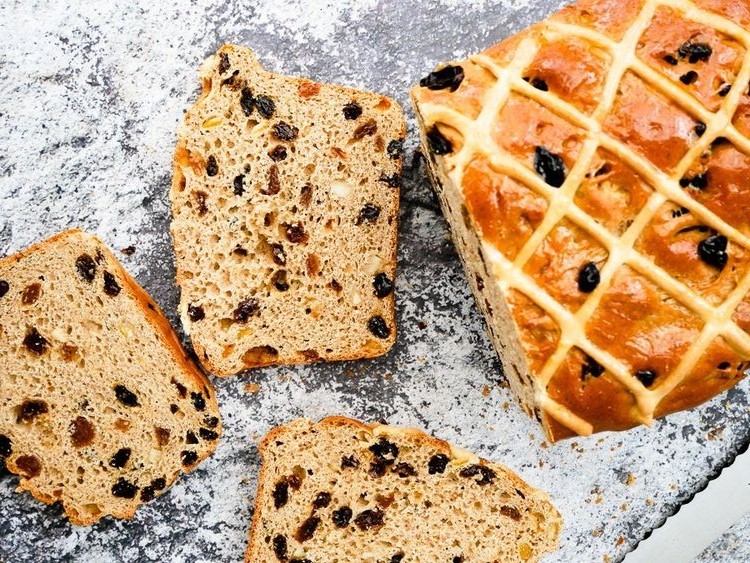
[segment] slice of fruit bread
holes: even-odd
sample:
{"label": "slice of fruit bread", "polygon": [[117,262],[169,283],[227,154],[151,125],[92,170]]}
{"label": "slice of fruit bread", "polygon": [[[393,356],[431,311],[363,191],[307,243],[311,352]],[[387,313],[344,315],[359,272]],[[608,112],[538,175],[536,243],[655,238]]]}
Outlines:
{"label": "slice of fruit bread", "polygon": [[171,227],[177,256],[177,281],[181,288],[181,318],[202,364],[215,375],[228,376],[255,366],[375,357],[388,351],[395,342],[394,287],[400,179],[405,122],[399,104],[381,95],[264,71],[249,49],[226,45],[204,63],[200,72],[203,92],[178,129],[171,196],[173,219]]}
{"label": "slice of fruit bread", "polygon": [[163,313],[99,239],[76,229],[62,233],[0,261],[0,457],[10,471],[20,476],[19,487],[45,503],[60,502],[72,523],[86,526],[107,515],[131,519],[137,508],[163,492],[182,471],[190,471],[213,452],[221,432],[219,411],[211,384],[186,355]]}
{"label": "slice of fruit bread", "polygon": [[364,424],[344,417],[329,417],[316,424],[301,418],[271,431],[260,444],[262,464],[246,561],[317,563],[334,561],[391,562],[453,562],[536,561],[556,548],[562,519],[545,494],[529,486],[511,471],[416,430]]}

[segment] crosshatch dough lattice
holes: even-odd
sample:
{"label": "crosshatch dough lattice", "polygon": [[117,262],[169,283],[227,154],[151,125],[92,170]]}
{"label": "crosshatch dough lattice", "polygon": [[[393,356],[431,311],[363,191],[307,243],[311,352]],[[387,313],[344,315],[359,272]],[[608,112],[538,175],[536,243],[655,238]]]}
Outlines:
{"label": "crosshatch dough lattice", "polygon": [[[667,0],[647,1],[583,0],[482,53],[432,75],[412,91],[429,168],[492,339],[504,361],[505,373],[527,412],[536,416],[552,440],[604,430],[621,430],[703,402],[740,381],[750,362],[750,193],[744,181],[750,171],[750,141],[748,137],[750,62],[750,3],[716,0]],[[587,285],[586,268],[597,275]]]}

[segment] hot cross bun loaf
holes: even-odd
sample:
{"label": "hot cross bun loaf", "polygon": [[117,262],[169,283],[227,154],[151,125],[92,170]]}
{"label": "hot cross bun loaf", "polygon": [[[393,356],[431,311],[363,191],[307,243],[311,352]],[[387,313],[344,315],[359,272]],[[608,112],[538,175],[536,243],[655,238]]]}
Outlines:
{"label": "hot cross bun loaf", "polygon": [[387,352],[395,341],[394,293],[399,192],[405,122],[399,105],[382,95],[270,73],[261,67],[250,50],[226,44],[201,67],[202,96],[186,114],[178,133],[171,198],[182,321],[202,364],[216,375],[227,376],[255,366],[373,357]]}
{"label": "hot cross bun loaf", "polygon": [[420,120],[428,166],[492,340],[503,361],[505,373],[525,409],[539,420],[552,440],[606,430],[622,430],[701,403],[739,382],[750,365],[750,129],[750,32],[750,3],[737,0],[581,0],[542,22],[464,61],[446,65],[425,77],[411,92]]}
{"label": "hot cross bun loaf", "polygon": [[538,561],[546,554],[556,549],[562,523],[560,516],[545,494],[529,486],[506,467],[486,461],[417,430],[365,424],[342,417],[329,417],[316,424],[302,418],[272,430],[260,444],[262,463],[246,562],[360,562],[379,563]]}
{"label": "hot cross bun loaf", "polygon": [[214,451],[221,432],[219,412],[212,386],[185,353],[163,313],[97,237],[75,230],[65,232],[0,261],[0,459],[10,471],[20,476],[19,487],[45,503],[60,502],[72,523],[87,526],[108,515],[131,519],[138,507],[163,493],[182,472],[190,471]]}

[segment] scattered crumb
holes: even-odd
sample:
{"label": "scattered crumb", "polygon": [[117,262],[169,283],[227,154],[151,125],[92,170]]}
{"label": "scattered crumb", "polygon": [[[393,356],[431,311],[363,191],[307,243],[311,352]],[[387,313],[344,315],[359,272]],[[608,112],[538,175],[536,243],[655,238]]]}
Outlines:
{"label": "scattered crumb", "polygon": [[626,480],[626,485],[628,486],[632,486],[636,481],[636,477],[632,473],[628,473]]}
{"label": "scattered crumb", "polygon": [[598,537],[601,535],[602,531],[600,528],[592,531],[592,536],[594,537]]}
{"label": "scattered crumb", "polygon": [[121,253],[127,256],[131,256],[135,253],[136,249],[135,246],[131,245],[129,246],[121,249]]}
{"label": "scattered crumb", "polygon": [[629,509],[629,505],[628,503],[624,503],[620,506],[620,510],[624,512],[628,510]]}
{"label": "scattered crumb", "polygon": [[417,324],[418,328],[421,330],[423,330],[427,328],[427,324],[425,322],[421,321],[420,320]]}
{"label": "scattered crumb", "polygon": [[619,536],[616,541],[616,545],[619,546],[623,545],[625,542],[625,540],[623,536]]}
{"label": "scattered crumb", "polygon": [[543,466],[544,468],[544,463],[542,459],[539,459],[538,462],[538,467],[542,468]]}
{"label": "scattered crumb", "polygon": [[598,505],[602,504],[603,500],[602,496],[600,495],[598,495],[594,502],[594,503]]}
{"label": "scattered crumb", "polygon": [[719,439],[723,436],[724,427],[719,427],[711,430],[707,433],[707,439],[711,441]]}
{"label": "scattered crumb", "polygon": [[604,563],[609,563],[611,562],[611,558],[610,556],[605,554],[603,557],[603,559]]}
{"label": "scattered crumb", "polygon": [[548,447],[548,443],[546,441],[542,441],[540,444],[540,448],[545,449],[549,448]]}
{"label": "scattered crumb", "polygon": [[646,505],[649,506],[653,506],[655,503],[653,499],[649,498],[647,498],[645,502]]}
{"label": "scattered crumb", "polygon": [[250,393],[257,393],[261,390],[261,386],[259,384],[255,383],[249,383],[245,385],[245,392]]}
{"label": "scattered crumb", "polygon": [[507,401],[503,403],[502,406],[503,409],[506,410],[509,408],[509,401],[508,403]]}
{"label": "scattered crumb", "polygon": [[350,377],[354,377],[356,374],[353,368],[348,368],[345,373],[346,376]]}
{"label": "scattered crumb", "polygon": [[487,397],[489,396],[491,392],[491,388],[487,385],[485,384],[483,387],[482,391],[482,395],[485,397]]}
{"label": "scattered crumb", "polygon": [[384,379],[388,381],[392,380],[393,376],[394,375],[390,372],[386,372],[383,376]]}

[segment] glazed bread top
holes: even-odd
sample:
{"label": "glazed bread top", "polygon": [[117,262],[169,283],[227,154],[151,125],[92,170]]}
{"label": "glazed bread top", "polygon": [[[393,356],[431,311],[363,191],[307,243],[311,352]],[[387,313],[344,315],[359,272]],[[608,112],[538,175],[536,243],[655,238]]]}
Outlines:
{"label": "glazed bread top", "polygon": [[700,403],[738,382],[750,364],[750,194],[747,178],[750,173],[750,54],[750,3],[736,0],[658,1],[583,0],[480,54],[430,74],[412,92],[432,154],[463,197],[465,226],[480,233],[485,260],[511,310],[540,407],[547,414],[553,439],[596,431],[624,429]]}

